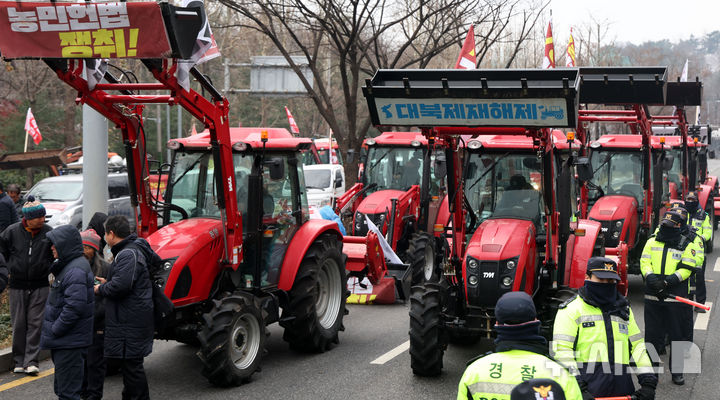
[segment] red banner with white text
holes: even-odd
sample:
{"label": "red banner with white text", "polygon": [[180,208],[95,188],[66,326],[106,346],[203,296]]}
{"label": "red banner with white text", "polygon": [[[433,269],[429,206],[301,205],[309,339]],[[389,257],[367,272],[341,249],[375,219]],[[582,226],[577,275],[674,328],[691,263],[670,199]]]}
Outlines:
{"label": "red banner with white text", "polygon": [[163,58],[168,56],[171,50],[159,5],[155,2],[69,3],[49,3],[0,1],[0,52],[5,59],[22,58]]}

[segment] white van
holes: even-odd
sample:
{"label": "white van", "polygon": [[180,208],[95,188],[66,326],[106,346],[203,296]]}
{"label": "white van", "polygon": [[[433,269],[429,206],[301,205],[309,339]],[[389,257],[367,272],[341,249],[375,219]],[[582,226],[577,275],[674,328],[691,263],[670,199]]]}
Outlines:
{"label": "white van", "polygon": [[343,166],[338,164],[317,164],[313,165],[304,165],[305,184],[307,191],[307,197],[309,206],[319,208],[327,205],[332,206],[334,199],[345,193],[345,178]]}

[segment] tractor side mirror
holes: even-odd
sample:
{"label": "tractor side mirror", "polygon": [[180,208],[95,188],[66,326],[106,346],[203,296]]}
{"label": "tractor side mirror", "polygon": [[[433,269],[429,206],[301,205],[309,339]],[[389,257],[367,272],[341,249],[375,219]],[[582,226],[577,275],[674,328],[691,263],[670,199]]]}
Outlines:
{"label": "tractor side mirror", "polygon": [[674,156],[671,154],[665,154],[662,161],[662,169],[665,171],[669,171],[671,170],[674,163]]}
{"label": "tractor side mirror", "polygon": [[347,152],[347,159],[346,157],[347,163],[353,163],[355,155],[355,150],[353,149],[349,149]]}
{"label": "tractor side mirror", "polygon": [[593,171],[588,157],[581,157],[577,159],[575,164],[578,178],[581,182],[587,182],[593,180]]}
{"label": "tractor side mirror", "polygon": [[285,172],[284,163],[281,158],[273,158],[264,162],[264,163],[268,168],[271,180],[279,180],[285,178]]}
{"label": "tractor side mirror", "polygon": [[444,155],[440,154],[435,158],[434,175],[435,179],[440,180],[444,179],[447,174],[447,165],[446,160]]}

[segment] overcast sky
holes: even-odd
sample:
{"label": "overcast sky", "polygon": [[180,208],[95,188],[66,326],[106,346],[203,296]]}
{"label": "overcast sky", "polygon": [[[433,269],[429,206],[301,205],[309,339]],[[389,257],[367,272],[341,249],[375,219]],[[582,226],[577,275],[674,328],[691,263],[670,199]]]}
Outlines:
{"label": "overcast sky", "polygon": [[606,21],[611,23],[607,41],[614,39],[619,42],[641,43],[646,41],[668,39],[672,41],[689,38],[691,34],[698,37],[715,30],[720,30],[720,0],[587,0],[551,0],[553,32],[556,37],[566,40],[571,26],[578,27],[590,22],[594,19],[599,22]]}

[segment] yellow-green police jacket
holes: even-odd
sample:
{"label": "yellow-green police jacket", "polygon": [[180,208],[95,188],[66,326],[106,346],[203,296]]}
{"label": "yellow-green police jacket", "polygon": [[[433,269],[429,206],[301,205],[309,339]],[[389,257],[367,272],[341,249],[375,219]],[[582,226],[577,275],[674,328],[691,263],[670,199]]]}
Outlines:
{"label": "yellow-green police jacket", "polygon": [[[655,237],[651,237],[646,243],[643,250],[640,261],[640,267],[643,278],[650,274],[654,274],[659,275],[661,279],[668,275],[675,274],[681,282],[678,286],[671,291],[673,295],[683,296],[687,296],[689,287],[688,288],[687,280],[694,270],[683,268],[677,268],[681,262],[691,268],[701,267],[703,262],[698,263],[698,255],[704,251],[698,248],[695,241],[687,245],[684,250],[675,249],[662,242],[657,241]],[[657,297],[646,293],[645,298],[649,300],[659,301]],[[667,246],[667,253],[663,264],[663,254]],[[673,299],[669,298],[664,301],[677,302]]]}
{"label": "yellow-green police jacket", "polygon": [[[629,369],[631,357],[635,362],[637,374],[649,374],[653,373],[651,361],[645,349],[644,336],[637,324],[632,311],[628,306],[629,318],[626,320],[617,315],[603,314],[601,309],[585,302],[581,296],[577,296],[561,305],[555,320],[551,348],[555,359],[573,371],[578,371],[585,382],[587,382],[589,392],[596,396],[625,395],[631,394],[635,391]],[[609,323],[611,330],[606,329]]]}
{"label": "yellow-green police jacket", "polygon": [[701,215],[704,216],[704,219],[699,218],[695,218],[696,214],[692,214],[690,218],[690,224],[697,229],[698,233],[705,241],[709,241],[712,237],[712,232],[713,228],[710,222],[709,216],[704,210]]}
{"label": "yellow-green police jacket", "polygon": [[560,364],[545,356],[529,351],[515,349],[508,351],[490,354],[480,358],[468,366],[459,384],[457,400],[478,400],[482,399],[493,400],[509,400],[512,389],[517,385],[525,381],[536,378],[547,378],[555,381],[564,389],[566,399],[582,399],[582,395],[576,378],[572,375]]}

